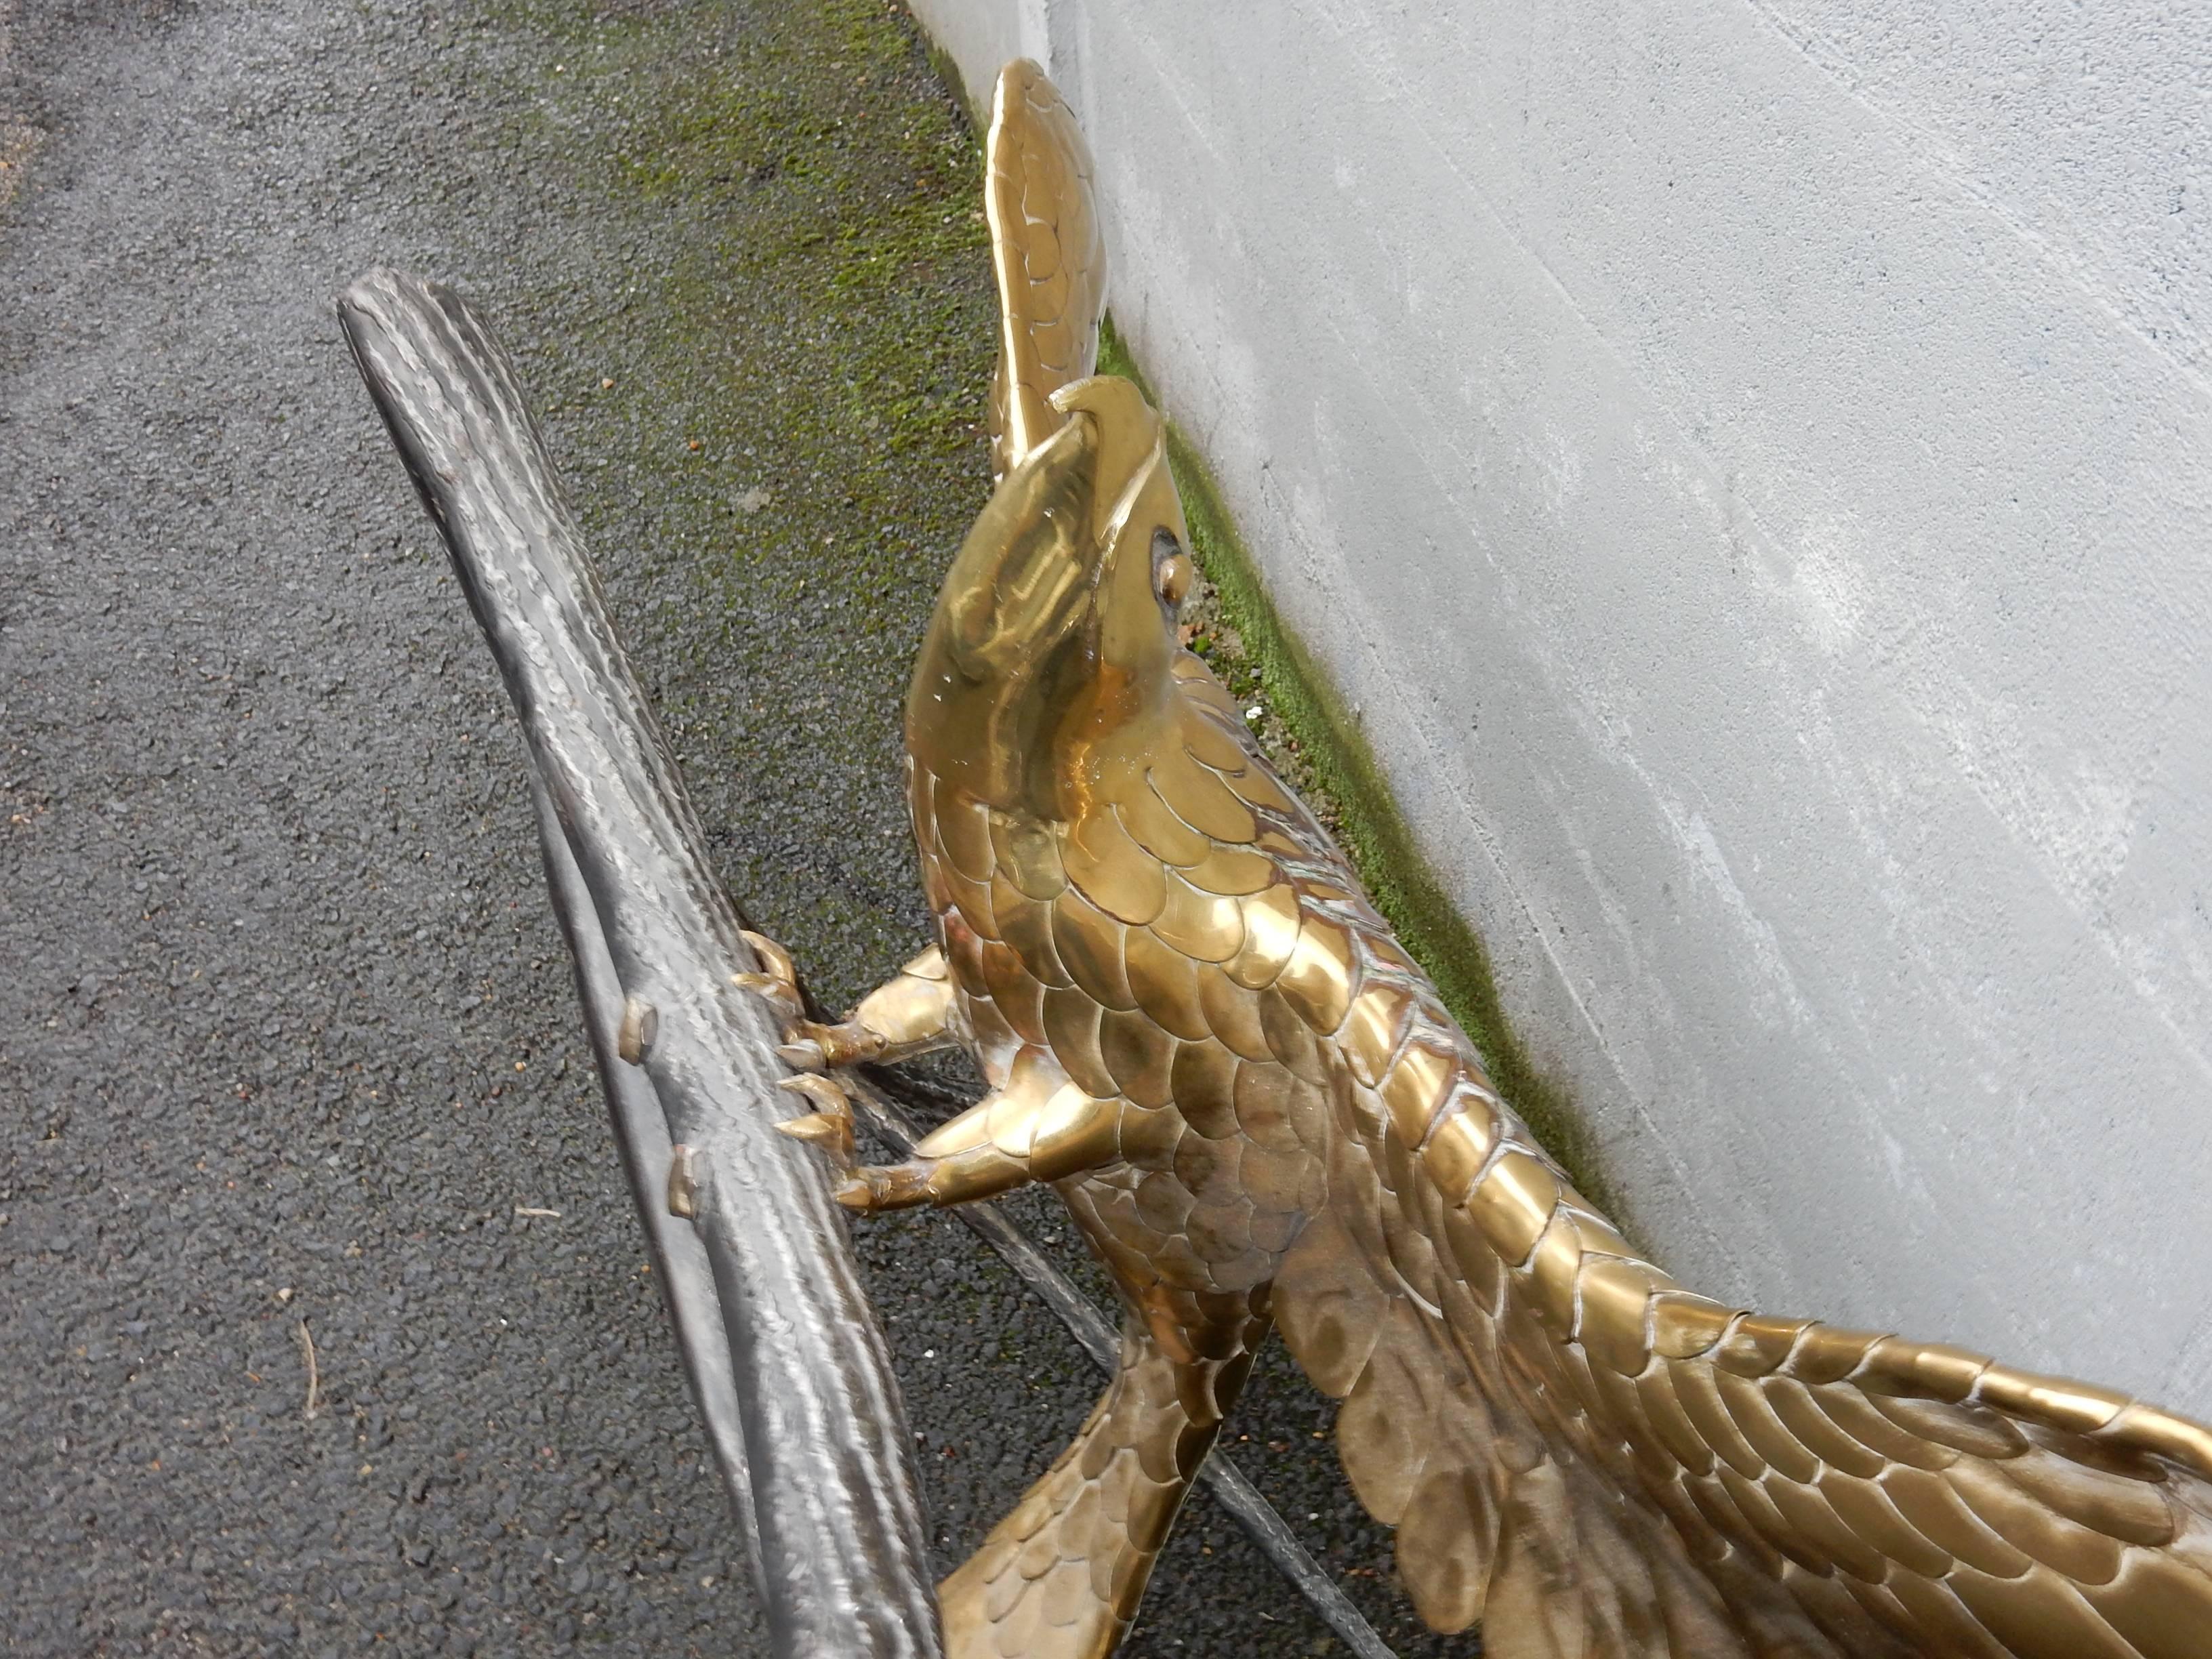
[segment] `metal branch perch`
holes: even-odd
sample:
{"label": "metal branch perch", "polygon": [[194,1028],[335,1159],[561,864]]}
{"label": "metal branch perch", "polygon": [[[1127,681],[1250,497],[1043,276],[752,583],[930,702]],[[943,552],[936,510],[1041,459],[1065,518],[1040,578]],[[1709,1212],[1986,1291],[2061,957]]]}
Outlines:
{"label": "metal branch perch", "polygon": [[[758,1002],[728,988],[755,963],[711,866],[673,759],[619,647],[573,518],[509,362],[481,320],[450,291],[392,271],[375,271],[349,288],[337,307],[360,369],[434,520],[501,671],[526,733],[551,890],[575,959],[580,994],[634,1192],[653,1245],[691,1382],[750,1550],[776,1652],[797,1659],[926,1659],[942,1651],[905,1412],[819,1159],[771,1127],[794,1111],[773,1050],[779,1036]],[[693,1222],[671,1218],[673,1175]]]}

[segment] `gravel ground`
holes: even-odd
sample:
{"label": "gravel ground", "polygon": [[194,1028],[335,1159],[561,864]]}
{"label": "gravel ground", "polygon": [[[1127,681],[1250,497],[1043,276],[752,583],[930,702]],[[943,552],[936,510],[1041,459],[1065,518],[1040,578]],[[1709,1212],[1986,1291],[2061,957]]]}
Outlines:
{"label": "gravel ground", "polygon": [[[975,414],[991,349],[974,145],[904,15],[874,0],[769,5],[451,6],[396,15],[302,0],[31,3],[1,16],[0,121],[10,161],[0,225],[0,1651],[32,1655],[175,1653],[762,1653],[757,1617],[623,1187],[539,877],[519,745],[489,663],[343,352],[329,300],[353,274],[389,262],[456,283],[498,319],[547,416],[647,683],[662,702],[732,890],[841,1002],[914,949],[924,921],[896,790],[896,707],[938,572],[986,487]],[[955,1564],[1066,1438],[1098,1388],[1073,1345],[949,1218],[921,1215],[866,1226],[860,1240],[905,1380],[942,1565]],[[1255,1380],[1239,1458],[1407,1654],[1431,1652],[1390,1589],[1388,1540],[1357,1516],[1324,1437],[1330,1410],[1278,1362]],[[1166,1554],[1130,1653],[1326,1654],[1334,1642],[1201,1496]],[[1021,1216],[1067,1257],[1054,1210],[1032,1198]]]}

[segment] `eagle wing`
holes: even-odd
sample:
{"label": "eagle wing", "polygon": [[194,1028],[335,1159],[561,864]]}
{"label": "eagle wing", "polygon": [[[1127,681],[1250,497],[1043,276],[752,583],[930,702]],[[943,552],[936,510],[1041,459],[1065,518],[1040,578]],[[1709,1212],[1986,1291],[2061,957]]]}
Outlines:
{"label": "eagle wing", "polygon": [[[1168,806],[1204,823],[1208,802],[1181,802],[1176,787],[1240,799],[1299,893],[1300,943],[1257,999],[1279,998],[1340,1055],[1323,1202],[1279,1267],[1273,1309],[1295,1356],[1316,1385],[1343,1401],[1337,1433],[1350,1484],[1370,1514],[1397,1528],[1400,1571],[1421,1613],[1441,1630],[1480,1624],[1491,1659],[1599,1659],[1599,1656],[2047,1656],[2049,1659],[2201,1659],[2212,1653],[2212,1430],[2094,1386],[2027,1373],[1955,1348],[1747,1312],[1691,1293],[1638,1255],[1497,1097],[1475,1053],[1321,828],[1272,774],[1217,681],[1188,654],[1177,669],[1190,709],[1185,767],[1153,770]],[[1314,964],[1351,963],[1321,992]]]}
{"label": "eagle wing", "polygon": [[998,78],[988,136],[985,204],[1000,304],[1000,354],[990,402],[994,477],[1001,477],[1061,423],[1048,401],[1054,391],[1093,374],[1105,303],[1106,255],[1092,193],[1092,161],[1072,110],[1038,65],[1024,58],[1006,64]]}

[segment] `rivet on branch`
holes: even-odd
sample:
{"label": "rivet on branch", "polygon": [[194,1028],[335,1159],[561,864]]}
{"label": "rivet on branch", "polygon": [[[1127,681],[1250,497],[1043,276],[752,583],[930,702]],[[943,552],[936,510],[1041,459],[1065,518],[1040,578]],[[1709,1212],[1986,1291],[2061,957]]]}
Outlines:
{"label": "rivet on branch", "polygon": [[695,1148],[680,1143],[674,1146],[667,1180],[666,1200],[669,1212],[678,1218],[695,1219],[697,1213],[696,1155]]}
{"label": "rivet on branch", "polygon": [[625,999],[617,1044],[618,1054],[623,1060],[632,1065],[641,1065],[657,1035],[658,1014],[653,1005],[637,997]]}

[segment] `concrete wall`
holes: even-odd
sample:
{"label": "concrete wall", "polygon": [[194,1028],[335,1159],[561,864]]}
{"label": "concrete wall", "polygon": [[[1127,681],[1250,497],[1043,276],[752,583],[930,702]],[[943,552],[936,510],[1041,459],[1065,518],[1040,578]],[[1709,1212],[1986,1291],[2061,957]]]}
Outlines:
{"label": "concrete wall", "polygon": [[1639,1230],[1685,1280],[1720,1296],[1974,1346],[2212,1413],[2212,13],[2155,0],[1945,0],[1390,3],[1288,0],[915,0],[975,89],[1015,51],[1044,60],[1080,112],[1100,163],[1118,324],[1217,473],[1283,611],[1357,705],[1419,832],[1494,950],[1508,1008],[1591,1116]]}

